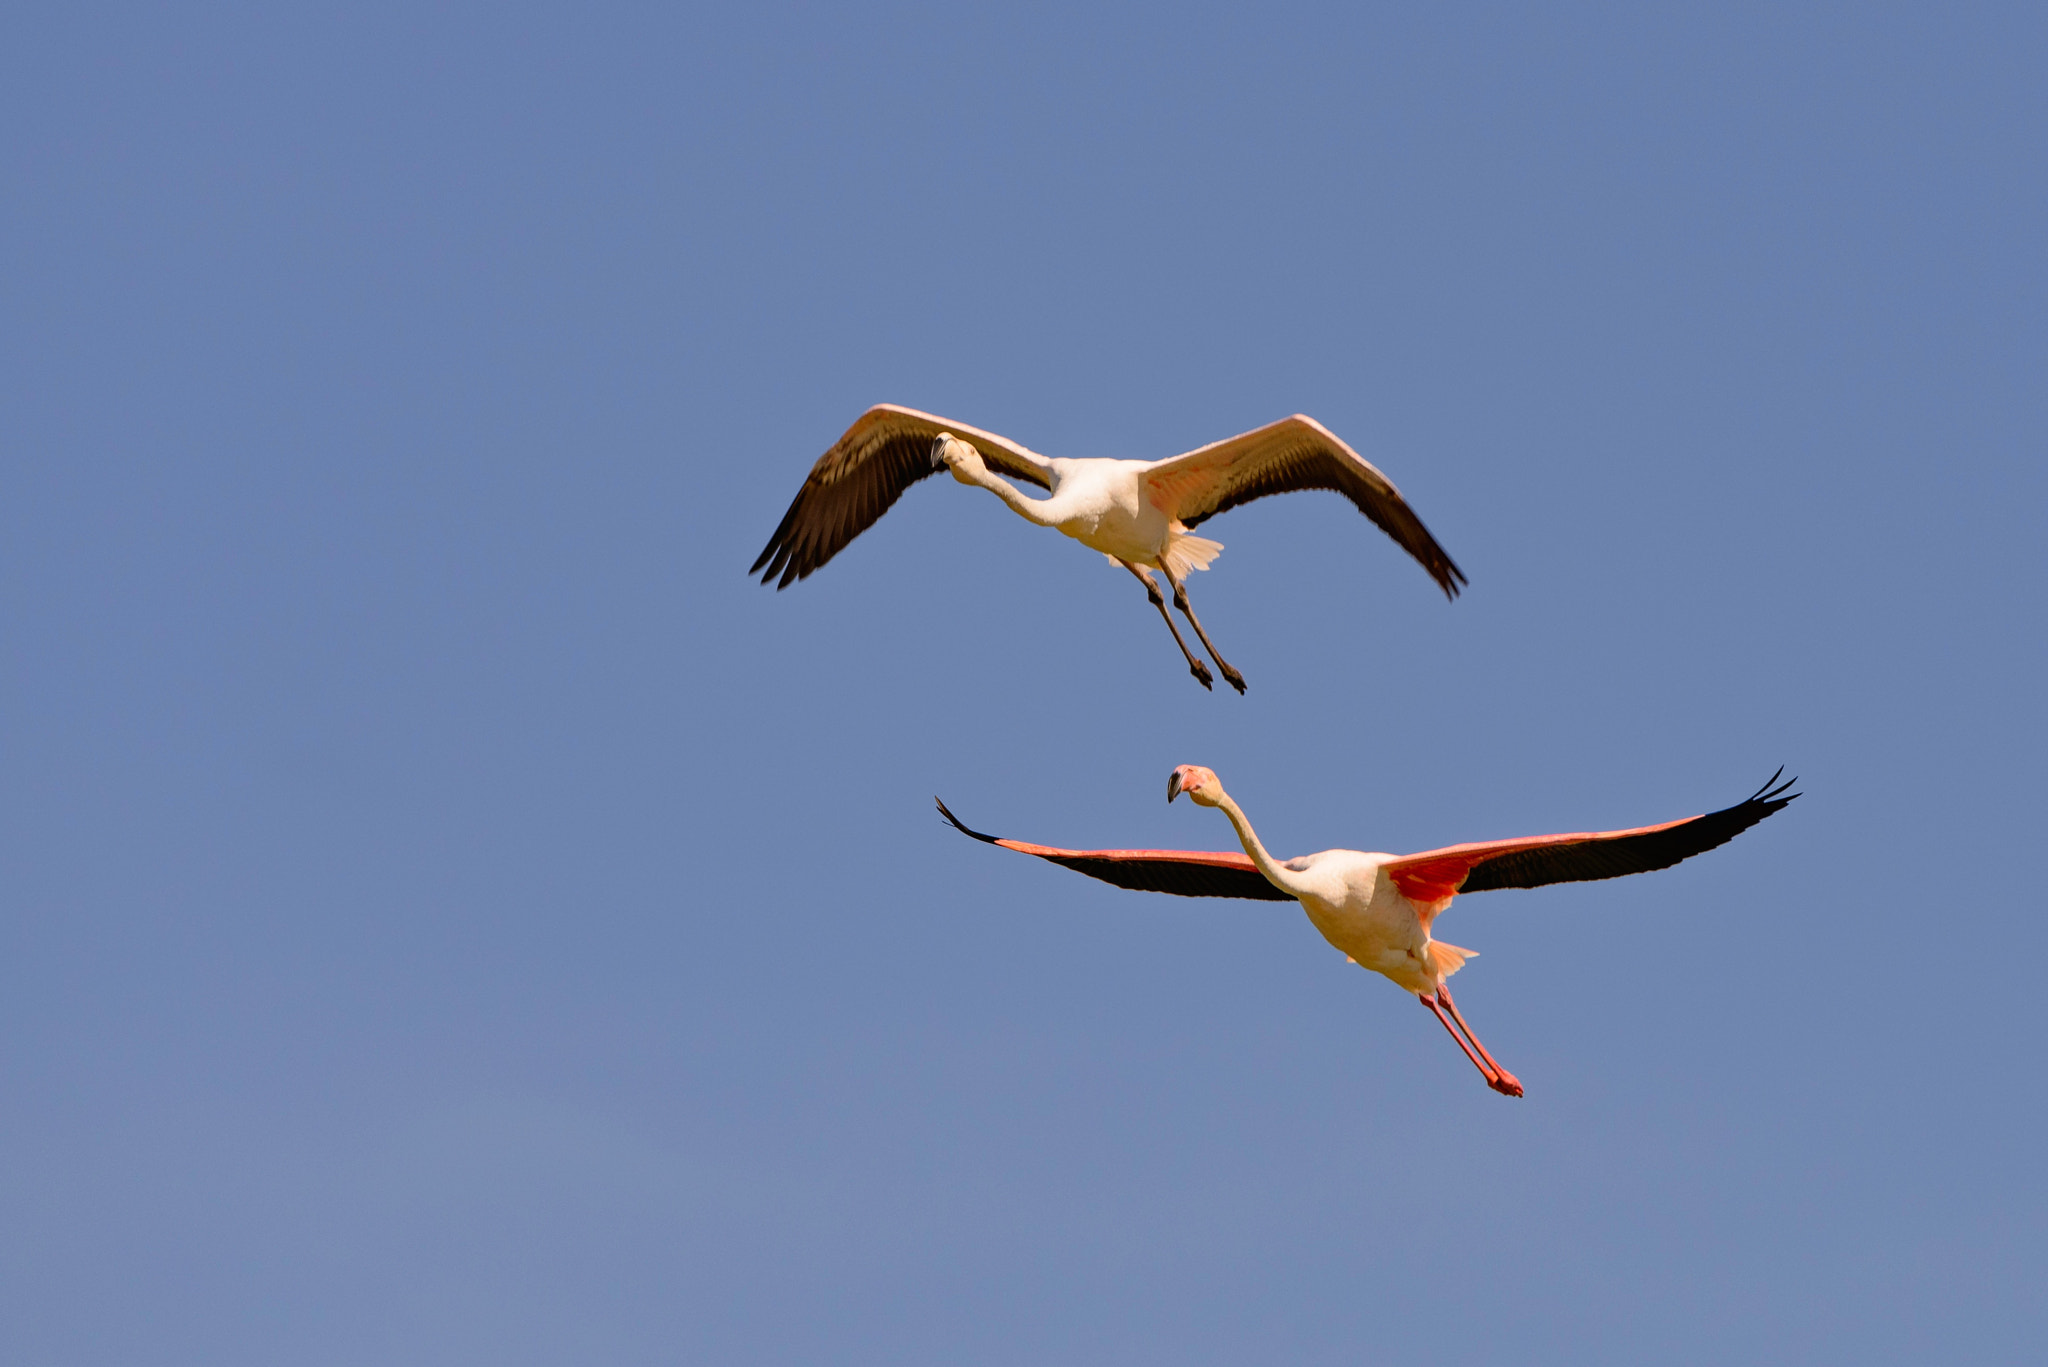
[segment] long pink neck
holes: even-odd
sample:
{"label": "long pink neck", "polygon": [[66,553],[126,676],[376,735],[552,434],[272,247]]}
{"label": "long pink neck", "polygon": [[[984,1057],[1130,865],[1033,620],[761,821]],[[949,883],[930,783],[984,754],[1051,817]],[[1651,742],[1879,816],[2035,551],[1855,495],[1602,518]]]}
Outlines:
{"label": "long pink neck", "polygon": [[1238,803],[1226,793],[1219,793],[1216,804],[1230,820],[1244,850],[1264,877],[1275,886],[1297,898],[1305,895],[1306,885],[1297,873],[1284,867],[1269,855]]}

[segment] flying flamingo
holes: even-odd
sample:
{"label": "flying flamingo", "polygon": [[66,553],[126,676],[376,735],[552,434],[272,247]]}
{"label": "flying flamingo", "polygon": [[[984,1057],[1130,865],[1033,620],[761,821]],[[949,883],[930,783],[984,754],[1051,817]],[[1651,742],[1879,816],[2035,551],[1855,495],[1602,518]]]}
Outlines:
{"label": "flying flamingo", "polygon": [[1720,811],[1636,829],[1551,835],[1456,845],[1405,856],[1336,849],[1277,862],[1265,849],[1240,807],[1208,768],[1182,764],[1169,777],[1168,802],[1184,792],[1198,805],[1221,808],[1233,825],[1245,853],[1154,850],[1069,850],[998,838],[970,830],[939,801],[939,811],[954,827],[978,840],[1038,856],[1117,886],[1189,896],[1298,900],[1319,932],[1351,961],[1385,976],[1411,993],[1441,1022],[1494,1091],[1521,1097],[1522,1083],[1498,1064],[1463,1018],[1445,982],[1475,953],[1431,938],[1432,924],[1458,893],[1604,879],[1664,868],[1722,844],[1792,802],[1792,781],[1777,784],[1783,768],[1748,800]]}
{"label": "flying flamingo", "polygon": [[[1163,573],[1177,605],[1229,683],[1243,694],[1244,677],[1220,655],[1190,605],[1184,581],[1191,571],[1208,568],[1222,544],[1188,534],[1206,519],[1252,499],[1295,490],[1328,489],[1340,493],[1419,561],[1450,599],[1466,578],[1383,474],[1315,420],[1299,414],[1167,460],[1065,459],[1042,457],[1007,438],[916,410],[884,404],[869,409],[818,461],[751,570],[780,589],[809,576],[881,517],[912,484],[946,468],[958,482],[988,489],[1029,522],[1056,529],[1107,556],[1141,580],[1200,684],[1211,689],[1213,676],[1180,635],[1151,571]],[[1031,499],[999,474],[1040,486],[1050,497]]]}

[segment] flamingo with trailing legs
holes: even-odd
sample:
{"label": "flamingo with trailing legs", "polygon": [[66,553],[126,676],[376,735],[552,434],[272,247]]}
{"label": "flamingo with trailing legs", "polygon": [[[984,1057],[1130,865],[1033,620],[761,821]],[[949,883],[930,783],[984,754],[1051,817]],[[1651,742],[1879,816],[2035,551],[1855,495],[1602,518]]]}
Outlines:
{"label": "flamingo with trailing legs", "polygon": [[1720,811],[1641,828],[1551,835],[1456,845],[1405,856],[1337,849],[1279,861],[1269,855],[1241,808],[1209,768],[1182,764],[1169,777],[1168,802],[1185,792],[1196,805],[1221,809],[1234,828],[1244,853],[1159,850],[1071,850],[994,837],[969,829],[939,801],[943,818],[974,839],[1037,856],[1121,887],[1183,895],[1299,901],[1317,930],[1351,961],[1381,974],[1411,993],[1437,1018],[1495,1091],[1522,1096],[1522,1083],[1495,1060],[1463,1018],[1446,983],[1475,952],[1433,939],[1433,923],[1459,893],[1611,878],[1664,868],[1721,845],[1796,799],[1778,773],[1747,800]]}
{"label": "flamingo with trailing legs", "polygon": [[[1192,609],[1185,586],[1189,572],[1208,568],[1223,546],[1190,532],[1209,518],[1256,497],[1323,488],[1342,494],[1423,566],[1449,599],[1467,579],[1383,474],[1315,420],[1300,414],[1163,461],[1046,458],[1004,437],[917,410],[884,404],[869,409],[817,462],[751,571],[781,589],[812,574],[881,517],[910,486],[944,468],[960,483],[986,488],[1027,521],[1059,531],[1102,553],[1140,580],[1201,685],[1212,688],[1210,669],[1190,649],[1172,618],[1153,571],[1165,577],[1173,599],[1230,685],[1244,693],[1244,676],[1223,658]],[[1007,479],[1021,480],[1047,490],[1047,498],[1029,498]]]}

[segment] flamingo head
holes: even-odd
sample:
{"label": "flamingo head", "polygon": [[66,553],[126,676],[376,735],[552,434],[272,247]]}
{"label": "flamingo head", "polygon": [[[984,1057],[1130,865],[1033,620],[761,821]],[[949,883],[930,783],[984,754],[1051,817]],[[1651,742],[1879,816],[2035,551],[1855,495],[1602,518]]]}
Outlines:
{"label": "flamingo head", "polygon": [[1180,765],[1169,775],[1168,796],[1169,803],[1184,792],[1197,805],[1213,807],[1219,804],[1223,790],[1215,773],[1207,768],[1194,765]]}
{"label": "flamingo head", "polygon": [[975,483],[973,476],[983,471],[985,467],[979,450],[948,432],[942,432],[934,439],[930,454],[933,470],[948,469],[960,483]]}

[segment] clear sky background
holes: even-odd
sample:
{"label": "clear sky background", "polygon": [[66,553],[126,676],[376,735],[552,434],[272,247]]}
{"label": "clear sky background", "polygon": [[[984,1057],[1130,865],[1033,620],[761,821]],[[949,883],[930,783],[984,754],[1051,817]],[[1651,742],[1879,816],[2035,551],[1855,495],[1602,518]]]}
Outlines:
{"label": "clear sky background", "polygon": [[[0,36],[0,1360],[19,1364],[2039,1362],[2048,1264],[2042,1048],[2044,691],[2048,691],[2048,22],[2038,6],[1320,8],[444,6],[10,6]],[[935,409],[1055,454],[1157,458],[1303,410],[1385,468],[1472,578],[1457,604],[1334,495],[1273,498],[1207,525],[1229,549],[1192,590],[1249,696],[1199,690],[1129,576],[949,480],[926,482],[822,574],[778,596],[742,576],[816,456],[871,402]],[[1783,763],[1807,796],[1723,850],[1640,879],[1462,898],[1438,928],[1484,955],[1457,980],[1461,1004],[1529,1096],[1496,1097],[1405,993],[1342,962],[1292,906],[1131,894],[959,838],[931,812],[935,792],[978,827],[1050,843],[1231,848],[1222,816],[1161,799],[1176,763],[1216,767],[1276,850],[1383,849],[1664,820],[1738,801]]]}

